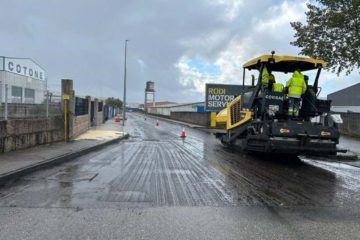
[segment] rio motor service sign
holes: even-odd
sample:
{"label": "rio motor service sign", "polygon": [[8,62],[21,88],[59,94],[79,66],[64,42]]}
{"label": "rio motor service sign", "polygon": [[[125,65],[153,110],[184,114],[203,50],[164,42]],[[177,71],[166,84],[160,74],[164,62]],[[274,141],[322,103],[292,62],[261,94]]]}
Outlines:
{"label": "rio motor service sign", "polygon": [[2,70],[13,73],[32,78],[41,80],[45,80],[45,71],[37,64],[30,59],[14,58],[10,58],[4,57],[1,62],[2,62],[3,66],[1,70]]}
{"label": "rio motor service sign", "polygon": [[205,105],[206,111],[213,112],[218,112],[225,108],[226,108],[228,102],[230,102],[237,96],[241,94],[242,90],[243,89],[241,85],[236,85],[216,84],[206,84],[205,103]]}

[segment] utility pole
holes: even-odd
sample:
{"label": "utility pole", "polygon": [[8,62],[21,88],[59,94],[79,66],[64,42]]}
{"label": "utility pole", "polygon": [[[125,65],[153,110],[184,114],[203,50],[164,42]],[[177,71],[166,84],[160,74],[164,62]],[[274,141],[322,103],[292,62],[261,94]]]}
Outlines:
{"label": "utility pole", "polygon": [[8,84],[5,84],[5,106],[4,119],[7,120],[8,120]]}
{"label": "utility pole", "polygon": [[46,77],[46,88],[45,86],[46,90],[46,118],[50,117],[49,116],[49,96],[48,85],[48,81]]}
{"label": "utility pole", "polygon": [[126,112],[126,76],[127,78],[126,71],[127,66],[126,68],[127,52],[127,42],[130,40],[125,40],[125,50],[124,67],[124,86],[123,103],[123,118],[122,125],[125,126]]}

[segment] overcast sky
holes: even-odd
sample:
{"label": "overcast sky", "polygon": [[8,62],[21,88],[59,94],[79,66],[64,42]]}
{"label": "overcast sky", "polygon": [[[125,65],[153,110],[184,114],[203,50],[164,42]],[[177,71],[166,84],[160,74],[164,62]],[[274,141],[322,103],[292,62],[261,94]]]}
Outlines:
{"label": "overcast sky", "polygon": [[[293,40],[294,32],[290,26],[289,21],[304,21],[304,13],[306,9],[306,1],[296,0],[254,0],[250,1],[240,0],[156,0],[133,1],[115,0],[57,0],[0,0],[1,11],[0,18],[0,56],[32,58],[46,70],[50,89],[60,92],[60,78],[73,78],[76,94],[103,97],[122,97],[124,49],[124,40],[129,38],[128,53],[128,102],[144,102],[145,82],[149,80],[155,81],[156,99],[180,102],[200,101],[204,100],[204,87],[206,82],[239,84],[242,77],[242,64],[252,58],[275,50],[277,54],[296,55],[300,50],[288,44]],[[358,73],[339,77],[331,73],[325,73],[322,77],[324,85],[323,95],[360,81]]]}

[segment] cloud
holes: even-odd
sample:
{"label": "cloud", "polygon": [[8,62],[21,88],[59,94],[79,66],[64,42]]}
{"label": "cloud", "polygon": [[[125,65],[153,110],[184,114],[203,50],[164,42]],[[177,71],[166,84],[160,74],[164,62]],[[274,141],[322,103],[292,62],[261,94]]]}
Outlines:
{"label": "cloud", "polygon": [[[304,20],[305,2],[297,1],[290,2],[284,1],[279,5],[274,5],[268,6],[258,1],[257,12],[263,13],[257,15],[232,18],[234,22],[240,25],[230,24],[233,29],[228,29],[227,41],[222,42],[223,48],[216,52],[215,56],[210,55],[210,57],[206,54],[200,56],[210,64],[217,66],[220,70],[219,76],[210,76],[205,72],[201,72],[187,68],[183,59],[191,58],[191,54],[182,56],[179,61],[181,64],[179,82],[186,85],[188,87],[195,86],[199,92],[203,92],[205,81],[224,83],[234,83],[240,84],[242,77],[242,64],[248,60],[263,54],[269,53],[274,50],[281,54],[296,54],[297,49],[289,45],[293,33],[288,21],[299,21]],[[213,44],[206,44],[209,50],[218,43],[215,41],[209,43]],[[245,8],[238,13],[239,16],[246,14],[246,6],[242,6]],[[200,38],[191,40],[194,42],[203,42]],[[250,84],[250,74],[247,77],[247,83]],[[197,51],[191,50],[190,54]]]}
{"label": "cloud", "polygon": [[236,18],[239,14],[240,7],[247,7],[245,6],[244,5],[244,1],[242,0],[216,0],[211,2],[214,5],[221,5],[225,6],[225,11],[224,11],[222,16],[224,20],[231,21]]}

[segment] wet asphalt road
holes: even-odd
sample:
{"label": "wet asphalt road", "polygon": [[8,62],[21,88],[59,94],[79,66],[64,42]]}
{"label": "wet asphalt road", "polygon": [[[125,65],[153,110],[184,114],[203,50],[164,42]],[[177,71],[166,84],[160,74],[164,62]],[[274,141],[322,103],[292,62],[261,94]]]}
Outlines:
{"label": "wet asphalt road", "polygon": [[[149,118],[145,121],[143,115],[129,114],[126,130],[132,136],[127,140],[81,157],[62,165],[33,173],[0,189],[0,239],[39,238],[57,239],[62,235],[66,239],[73,238],[106,239],[133,238],[154,239],[185,239],[260,239],[265,237],[271,239],[304,239],[313,237],[327,239],[359,239],[360,232],[358,228],[360,199],[360,169],[344,164],[319,162],[308,159],[275,159],[268,156],[258,157],[246,155],[223,147],[211,134],[194,129],[186,128],[187,138],[183,141],[179,136],[183,126],[160,120],[160,126],[155,126],[155,119]],[[44,229],[40,232],[33,230],[42,225]],[[76,226],[82,226],[86,231],[79,230]]]}

